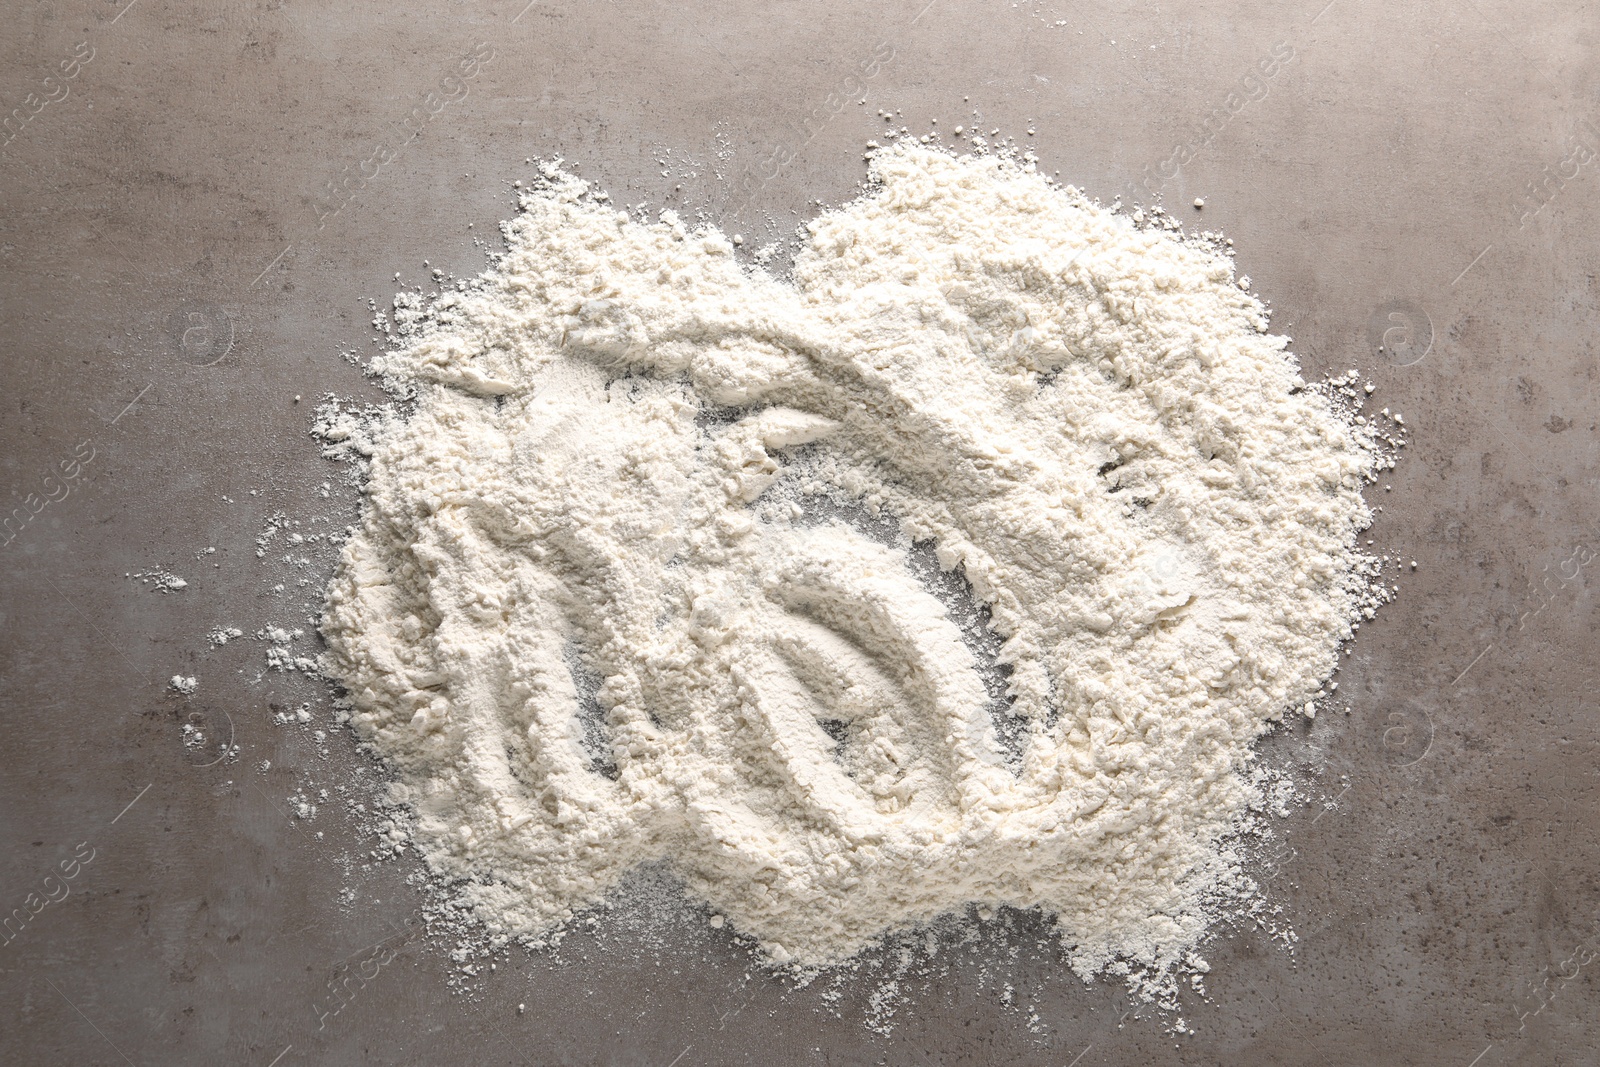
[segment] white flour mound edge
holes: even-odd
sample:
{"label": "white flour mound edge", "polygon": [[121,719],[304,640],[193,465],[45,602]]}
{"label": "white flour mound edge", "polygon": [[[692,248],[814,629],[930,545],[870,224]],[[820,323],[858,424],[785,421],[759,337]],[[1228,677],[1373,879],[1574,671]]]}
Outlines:
{"label": "white flour mound edge", "polygon": [[741,263],[720,231],[632,220],[552,163],[504,230],[509,250],[470,286],[409,307],[399,346],[372,364],[400,405],[360,415],[326,404],[317,426],[330,451],[365,465],[368,499],[326,595],[324,671],[347,689],[355,731],[395,770],[394,799],[414,812],[416,847],[494,935],[539,941],[642,864],[666,859],[693,894],[780,965],[834,967],[893,933],[977,906],[1045,909],[1076,972],[1130,974],[1138,990],[1171,997],[1175,969],[1205,970],[1195,948],[1217,916],[1255,893],[1232,846],[1262,796],[1249,771],[1254,741],[1289,709],[1319,698],[1353,624],[1385,599],[1355,538],[1371,521],[1359,490],[1378,462],[1374,432],[1300,379],[1295,361],[1219,250],[1102,208],[1013,162],[900,144],[875,155],[867,195],[810,223],[791,285]]}

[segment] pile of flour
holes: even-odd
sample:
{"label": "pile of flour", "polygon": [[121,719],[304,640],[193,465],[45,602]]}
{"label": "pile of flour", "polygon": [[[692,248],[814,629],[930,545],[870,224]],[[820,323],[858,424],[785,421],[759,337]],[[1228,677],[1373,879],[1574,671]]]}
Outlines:
{"label": "pile of flour", "polygon": [[397,771],[396,797],[415,811],[415,840],[432,868],[460,885],[492,932],[537,937],[595,902],[634,865],[664,858],[717,916],[782,964],[836,964],[892,931],[973,905],[1047,909],[1075,969],[1173,966],[1203,935],[1219,886],[1241,880],[1225,842],[1258,792],[1243,777],[1254,740],[1289,708],[1313,699],[1369,599],[1355,537],[1371,518],[1358,490],[1374,461],[1369,440],[1308,386],[1223,254],[1089,202],[1013,161],[949,155],[908,141],[875,154],[867,195],[812,222],[789,284],[741,264],[721,232],[630,220],[557,165],[548,166],[505,231],[510,251],[468,289],[442,295],[376,371],[409,400],[372,433],[367,503],[326,597],[324,669],[347,687],[356,728]]}

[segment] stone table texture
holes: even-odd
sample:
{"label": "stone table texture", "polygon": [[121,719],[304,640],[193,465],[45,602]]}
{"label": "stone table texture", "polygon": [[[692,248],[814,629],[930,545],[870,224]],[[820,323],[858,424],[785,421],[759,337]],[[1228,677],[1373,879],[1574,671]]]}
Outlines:
{"label": "stone table texture", "polygon": [[[0,1061],[9,1064],[559,1064],[1214,1065],[1595,1065],[1600,1058],[1600,728],[1597,724],[1597,320],[1600,316],[1600,23],[1582,7],[1548,0],[1209,2],[578,3],[555,0],[437,4],[5,0],[0,41],[0,511],[0,892]],[[1014,138],[1048,170],[1105,202],[1163,203],[1188,225],[1222,229],[1312,378],[1358,367],[1414,432],[1398,468],[1371,490],[1373,551],[1410,561],[1396,601],[1361,629],[1339,678],[1350,705],[1270,737],[1264,759],[1296,769],[1307,795],[1256,860],[1277,925],[1219,928],[1204,991],[1183,995],[1184,1034],[1113,982],[1081,983],[1044,947],[1038,917],[1004,914],[971,943],[907,974],[884,1006],[887,964],[850,982],[794,987],[753,968],[747,950],[655,881],[549,954],[452,961],[452,939],[426,933],[414,853],[373,863],[368,800],[381,774],[332,721],[326,684],[267,666],[264,627],[305,630],[289,647],[315,654],[314,618],[333,555],[325,538],[356,515],[357,491],[307,434],[324,394],[382,399],[347,357],[375,352],[372,320],[399,289],[479,272],[536,161],[561,155],[626,205],[719,223],[754,249],[858,191],[883,110],[916,135],[964,124]]]}

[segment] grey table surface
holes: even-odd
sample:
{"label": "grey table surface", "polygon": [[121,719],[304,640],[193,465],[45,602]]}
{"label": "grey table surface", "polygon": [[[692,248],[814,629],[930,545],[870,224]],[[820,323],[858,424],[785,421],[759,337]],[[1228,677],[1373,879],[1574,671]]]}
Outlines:
{"label": "grey table surface", "polygon": [[[1548,2],[1189,2],[589,3],[313,4],[7,0],[0,8],[0,339],[0,445],[7,525],[0,550],[0,916],[0,1062],[22,1064],[504,1063],[509,1064],[1422,1064],[1449,1067],[1600,1063],[1600,731],[1596,724],[1597,374],[1594,335],[1600,299],[1600,68],[1593,6]],[[1014,136],[1049,170],[1104,200],[1151,201],[1225,231],[1310,375],[1359,367],[1415,432],[1399,468],[1374,490],[1373,550],[1418,561],[1395,602],[1361,630],[1341,676],[1351,707],[1268,742],[1323,797],[1282,821],[1267,892],[1298,940],[1233,927],[1208,946],[1207,994],[1184,996],[1185,1036],[1110,983],[1082,984],[1037,944],[1038,923],[1015,915],[945,966],[904,981],[887,1026],[869,1027],[878,979],[797,989],[752,970],[741,946],[668,906],[573,935],[554,958],[514,952],[464,978],[447,941],[419,934],[415,856],[376,864],[341,786],[376,776],[327,716],[327,688],[298,674],[265,671],[262,642],[206,643],[210,627],[308,626],[331,563],[324,543],[289,547],[289,536],[348,523],[358,498],[306,434],[315,397],[373,393],[341,352],[372,352],[369,298],[480,269],[529,159],[563,155],[625,204],[701,213],[759,244],[856,191],[884,109],[917,133],[964,123]],[[129,575],[162,567],[189,583],[167,595]],[[316,819],[294,818],[289,798],[327,788]],[[274,726],[273,715],[308,702],[311,726]],[[166,685],[177,672],[200,679],[189,698]],[[292,525],[256,548],[279,511]]]}

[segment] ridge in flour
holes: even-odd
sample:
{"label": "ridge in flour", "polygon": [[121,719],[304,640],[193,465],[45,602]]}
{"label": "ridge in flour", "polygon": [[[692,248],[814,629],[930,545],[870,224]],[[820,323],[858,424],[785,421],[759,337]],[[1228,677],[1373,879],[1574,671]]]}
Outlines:
{"label": "ridge in flour", "polygon": [[886,937],[971,908],[1041,909],[1075,972],[1126,974],[1142,990],[1169,991],[1223,905],[1254,891],[1229,843],[1262,793],[1249,771],[1253,743],[1274,722],[1318,697],[1354,624],[1379,603],[1356,538],[1371,520],[1359,489],[1378,463],[1374,432],[1310,387],[1223,253],[1097,206],[1015,163],[899,143],[874,155],[868,194],[811,222],[788,283],[742,265],[718,230],[635,221],[550,164],[504,229],[509,250],[470,287],[409,308],[398,346],[372,363],[400,405],[373,418],[328,406],[318,426],[331,451],[364,464],[367,498],[326,595],[323,670],[346,688],[354,729],[392,766],[417,849],[495,936],[539,939],[643,866],[667,861],[686,889],[779,965],[836,967]]}

